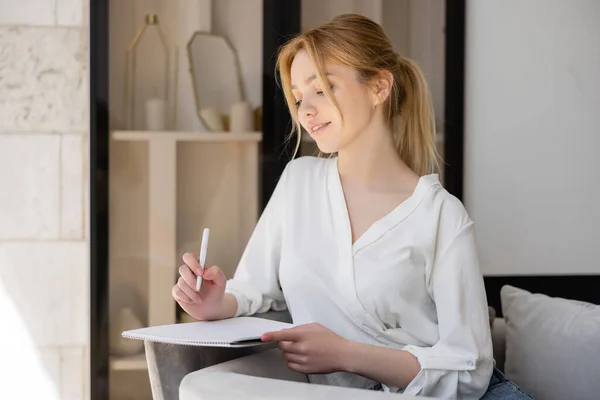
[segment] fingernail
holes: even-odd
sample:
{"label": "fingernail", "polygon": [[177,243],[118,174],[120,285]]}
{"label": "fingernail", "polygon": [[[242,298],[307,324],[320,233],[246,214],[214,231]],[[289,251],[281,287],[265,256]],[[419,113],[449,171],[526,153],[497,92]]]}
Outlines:
{"label": "fingernail", "polygon": [[197,270],[196,268],[196,271],[197,275],[202,275],[202,270],[198,268]]}
{"label": "fingernail", "polygon": [[209,278],[211,276],[210,272],[206,272],[204,275],[205,278]]}

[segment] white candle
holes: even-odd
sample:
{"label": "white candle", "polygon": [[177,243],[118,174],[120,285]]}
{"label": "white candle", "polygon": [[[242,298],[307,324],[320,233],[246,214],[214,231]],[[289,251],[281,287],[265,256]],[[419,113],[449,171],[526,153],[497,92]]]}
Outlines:
{"label": "white candle", "polygon": [[235,132],[245,132],[252,131],[254,123],[253,113],[249,103],[244,101],[235,103],[231,106],[230,115],[230,131]]}
{"label": "white candle", "polygon": [[166,101],[162,99],[158,98],[150,98],[146,103],[146,130],[160,131],[166,129]]}

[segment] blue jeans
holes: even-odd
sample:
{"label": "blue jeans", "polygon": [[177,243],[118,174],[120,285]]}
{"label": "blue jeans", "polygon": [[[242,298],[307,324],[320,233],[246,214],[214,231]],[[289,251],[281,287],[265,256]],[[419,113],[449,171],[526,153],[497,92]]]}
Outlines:
{"label": "blue jeans", "polygon": [[506,379],[503,373],[495,367],[494,368],[488,389],[484,395],[480,400],[518,400],[525,399],[530,400],[534,398],[525,393],[516,385],[512,382]]}

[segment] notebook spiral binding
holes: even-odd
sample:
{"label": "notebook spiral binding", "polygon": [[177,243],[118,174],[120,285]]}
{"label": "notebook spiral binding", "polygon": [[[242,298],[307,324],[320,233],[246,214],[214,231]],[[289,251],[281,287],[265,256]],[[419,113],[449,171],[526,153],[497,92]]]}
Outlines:
{"label": "notebook spiral binding", "polygon": [[166,344],[183,345],[202,347],[222,347],[231,348],[246,347],[264,344],[268,344],[268,342],[263,342],[258,339],[245,340],[231,343],[225,342],[205,341],[183,340],[170,340],[168,343],[156,338],[149,336],[141,336],[126,332],[122,332],[122,337],[129,339],[140,340]]}

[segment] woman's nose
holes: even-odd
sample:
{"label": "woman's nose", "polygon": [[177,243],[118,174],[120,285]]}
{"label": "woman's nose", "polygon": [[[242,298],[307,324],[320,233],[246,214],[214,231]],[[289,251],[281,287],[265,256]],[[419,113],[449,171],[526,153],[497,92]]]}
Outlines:
{"label": "woman's nose", "polygon": [[318,112],[316,108],[311,103],[303,101],[300,105],[300,112],[306,117],[314,117],[316,116]]}

